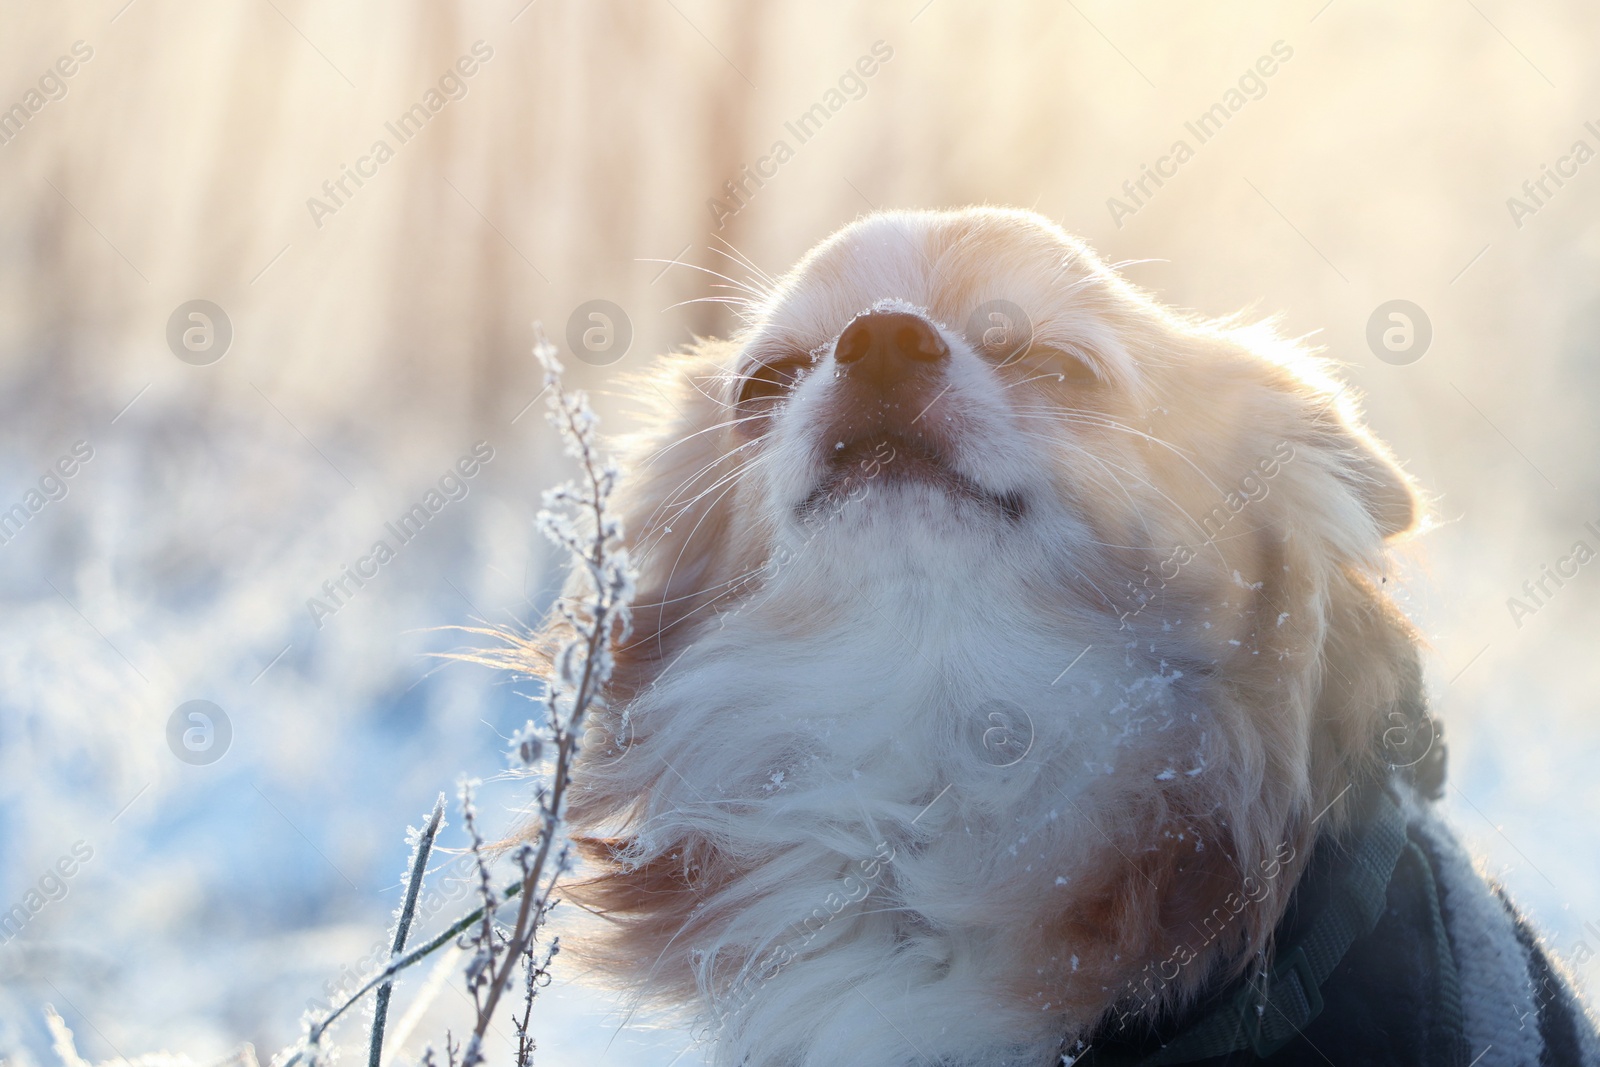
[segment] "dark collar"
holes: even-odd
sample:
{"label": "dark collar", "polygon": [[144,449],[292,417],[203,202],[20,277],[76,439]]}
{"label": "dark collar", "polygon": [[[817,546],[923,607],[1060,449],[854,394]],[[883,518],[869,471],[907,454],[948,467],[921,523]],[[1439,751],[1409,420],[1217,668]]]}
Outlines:
{"label": "dark collar", "polygon": [[1064,1061],[1083,1067],[1160,1067],[1198,1062],[1247,1051],[1265,1059],[1297,1036],[1323,1011],[1322,986],[1356,941],[1372,932],[1384,910],[1390,880],[1408,841],[1405,818],[1387,789],[1376,783],[1356,795],[1357,818],[1351,831],[1339,839],[1320,839],[1272,939],[1277,948],[1271,970],[1246,977],[1204,999],[1181,1017],[1101,1032]]}

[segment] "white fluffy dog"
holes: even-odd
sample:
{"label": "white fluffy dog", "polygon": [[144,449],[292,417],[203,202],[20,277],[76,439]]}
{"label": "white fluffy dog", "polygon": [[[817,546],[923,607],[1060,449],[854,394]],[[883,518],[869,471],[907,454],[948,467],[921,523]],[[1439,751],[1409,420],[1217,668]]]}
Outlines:
{"label": "white fluffy dog", "polygon": [[[1408,861],[1441,886],[1408,927],[1497,913],[1506,931],[1516,923],[1481,883],[1457,892],[1440,872],[1461,862],[1446,834],[1433,832],[1413,781],[1438,773],[1412,630],[1384,593],[1387,542],[1418,525],[1415,491],[1319,361],[1266,327],[1188,318],[1156,304],[1055,225],[1027,211],[980,209],[875,214],[833,235],[749,304],[741,334],[661,361],[642,395],[654,409],[625,466],[623,521],[641,574],[635,622],[576,776],[571,813],[591,867],[575,898],[610,920],[588,951],[654,1002],[680,1006],[713,1031],[719,1063],[753,1065],[1048,1064],[1097,1044],[1156,1054],[1242,995],[1241,1056],[1343,1041],[1308,1027],[1344,994],[1330,966],[1357,967],[1387,890],[1392,913]],[[1437,1013],[1440,1048],[1478,1053],[1516,1008],[1488,1017],[1457,998]],[[1347,923],[1338,908],[1362,914],[1334,958],[1279,966],[1297,929]],[[1376,880],[1350,889],[1338,858],[1370,856]],[[1294,897],[1325,866],[1328,906]],[[1544,1012],[1534,978],[1518,994]],[[1575,1036],[1590,1025],[1565,998]],[[1277,1012],[1296,1032],[1272,1035]]]}

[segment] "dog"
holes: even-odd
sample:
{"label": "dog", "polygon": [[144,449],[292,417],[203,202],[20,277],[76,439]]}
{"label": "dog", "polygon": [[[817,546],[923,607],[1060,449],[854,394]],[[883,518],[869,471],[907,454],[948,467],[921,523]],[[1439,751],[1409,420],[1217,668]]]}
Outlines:
{"label": "dog", "polygon": [[986,208],[875,213],[825,239],[784,276],[744,287],[739,333],[666,358],[636,386],[649,407],[625,455],[618,507],[639,576],[632,622],[574,771],[568,818],[587,865],[568,897],[604,918],[579,949],[646,1002],[680,1012],[701,1030],[719,1064],[773,1067],[1135,1063],[1600,1064],[1594,1021],[1561,966],[1430,809],[1443,784],[1443,743],[1424,697],[1417,635],[1386,590],[1395,546],[1424,525],[1423,499],[1325,363],[1269,323],[1205,319],[1164,308],[1052,222],[1028,211]]}

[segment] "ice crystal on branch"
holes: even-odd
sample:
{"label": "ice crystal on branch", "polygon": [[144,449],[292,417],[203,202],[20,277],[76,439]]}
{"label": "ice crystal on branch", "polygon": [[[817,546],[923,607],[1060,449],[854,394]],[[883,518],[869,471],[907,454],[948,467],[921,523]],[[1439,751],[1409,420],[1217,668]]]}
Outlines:
{"label": "ice crystal on branch", "polygon": [[[433,836],[443,824],[442,808],[436,807],[426,829],[407,836],[415,851],[388,964],[330,1012],[308,1015],[304,1038],[277,1058],[273,1067],[317,1067],[328,1058],[321,1041],[336,1020],[373,990],[381,990],[369,1044],[369,1067],[383,1067],[383,1020],[394,976],[454,939],[467,956],[465,982],[474,1007],[474,1025],[464,1039],[444,1038],[445,1067],[475,1067],[485,1061],[484,1040],[514,975],[521,974],[522,1007],[514,1013],[515,1067],[530,1067],[535,1046],[531,1004],[548,981],[559,940],[542,947],[538,936],[556,903],[555,888],[572,863],[562,824],[566,797],[586,717],[613,673],[613,647],[628,637],[635,578],[623,540],[622,524],[609,510],[620,472],[601,455],[597,439],[598,421],[583,393],[565,391],[555,350],[540,333],[534,351],[544,368],[550,418],[561,435],[564,453],[577,462],[578,476],[546,493],[536,521],[542,532],[571,556],[574,572],[543,633],[482,628],[464,630],[500,641],[500,646],[450,657],[536,676],[544,682],[542,723],[531,719],[509,739],[512,768],[536,780],[532,824],[523,842],[507,852],[483,841],[474,801],[475,779],[461,781],[459,805],[475,868],[478,908],[420,947],[402,951]],[[516,880],[497,890],[490,868],[508,855],[517,868]],[[420,1062],[437,1066],[437,1052],[429,1046]],[[515,918],[498,916],[515,902]]]}
{"label": "ice crystal on branch", "polygon": [[[536,522],[542,532],[572,557],[574,573],[565,595],[555,604],[557,646],[546,653],[544,724],[529,720],[511,739],[509,758],[517,770],[541,773],[536,802],[536,832],[513,853],[520,872],[518,912],[507,932],[493,918],[500,903],[480,857],[481,922],[464,936],[462,947],[469,952],[467,978],[476,1013],[475,1026],[461,1048],[461,1067],[475,1067],[484,1060],[483,1040],[513,973],[522,972],[523,1008],[515,1014],[517,1067],[529,1065],[535,1045],[531,1024],[532,1001],[549,978],[549,966],[559,946],[554,941],[541,954],[537,937],[555,903],[554,890],[571,862],[562,827],[564,803],[586,716],[613,672],[613,645],[625,640],[629,631],[629,607],[635,585],[620,522],[608,508],[619,478],[619,470],[599,453],[597,420],[583,392],[567,392],[562,383],[562,369],[553,347],[540,334],[533,352],[544,368],[550,419],[560,433],[564,453],[578,463],[577,477],[546,492]],[[527,660],[518,655],[535,650],[528,637],[501,635],[511,647],[485,656],[485,661],[526,670]],[[468,788],[463,790],[463,814],[475,855],[483,856]]]}

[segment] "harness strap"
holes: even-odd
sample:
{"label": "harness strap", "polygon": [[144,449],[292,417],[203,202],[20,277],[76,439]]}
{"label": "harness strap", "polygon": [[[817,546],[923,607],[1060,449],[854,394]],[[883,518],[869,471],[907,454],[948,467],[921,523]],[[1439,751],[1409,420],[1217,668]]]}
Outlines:
{"label": "harness strap", "polygon": [[[1376,790],[1374,814],[1339,871],[1330,899],[1303,934],[1278,952],[1273,968],[1260,978],[1246,983],[1230,1000],[1141,1063],[1147,1067],[1160,1067],[1213,1058],[1248,1048],[1260,1057],[1269,1056],[1298,1035],[1323,1010],[1321,988],[1353,944],[1373,930],[1386,907],[1387,888],[1399,858],[1408,843],[1403,815],[1385,790]],[[1437,922],[1437,936],[1443,937],[1443,923]],[[1444,946],[1443,957],[1449,960],[1448,946]]]}

